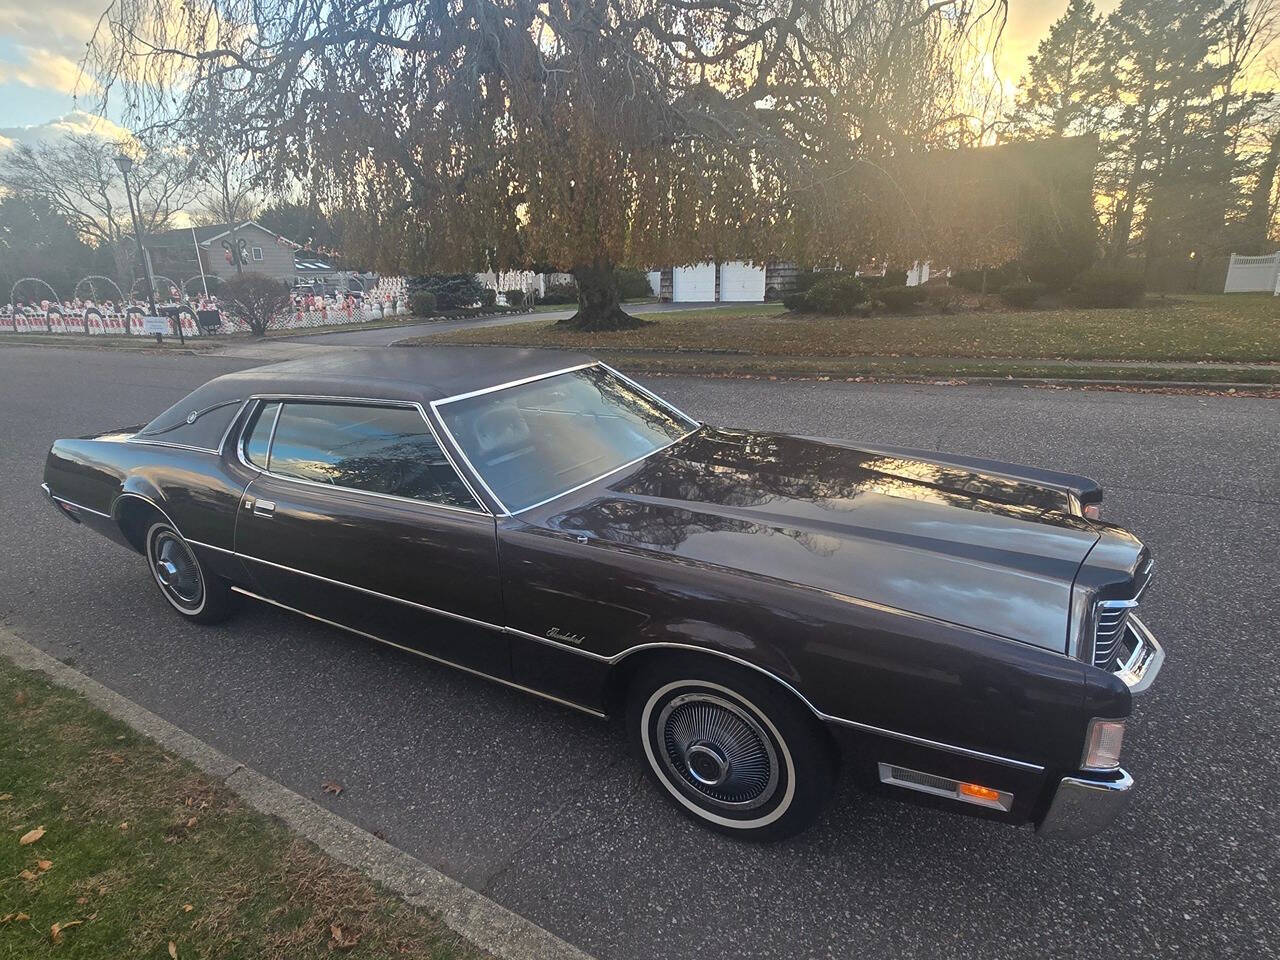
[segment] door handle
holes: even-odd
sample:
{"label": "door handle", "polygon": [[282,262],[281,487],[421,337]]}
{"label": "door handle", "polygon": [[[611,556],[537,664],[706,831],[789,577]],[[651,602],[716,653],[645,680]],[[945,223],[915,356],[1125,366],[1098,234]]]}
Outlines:
{"label": "door handle", "polygon": [[268,517],[272,517],[276,504],[272,501],[258,499],[253,505],[252,509],[255,516]]}

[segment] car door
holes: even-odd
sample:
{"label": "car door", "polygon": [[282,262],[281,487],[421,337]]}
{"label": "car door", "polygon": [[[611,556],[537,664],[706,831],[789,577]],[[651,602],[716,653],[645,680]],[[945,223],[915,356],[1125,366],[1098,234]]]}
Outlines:
{"label": "car door", "polygon": [[260,399],[242,435],[239,456],[257,472],[242,498],[235,531],[235,548],[259,592],[267,599],[397,645],[504,679],[510,672],[508,643],[499,626],[502,618],[494,518],[478,502],[445,455],[419,407],[414,404],[302,399]]}

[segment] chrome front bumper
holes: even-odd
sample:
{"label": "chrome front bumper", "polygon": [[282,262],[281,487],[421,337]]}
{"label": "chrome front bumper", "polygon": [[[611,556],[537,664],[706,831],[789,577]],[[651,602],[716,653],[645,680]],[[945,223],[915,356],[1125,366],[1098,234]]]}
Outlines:
{"label": "chrome front bumper", "polygon": [[1132,777],[1121,768],[1111,780],[1093,779],[1073,776],[1063,778],[1058,785],[1047,813],[1036,829],[1039,835],[1053,839],[1076,840],[1101,831],[1117,818],[1126,807],[1134,782]]}

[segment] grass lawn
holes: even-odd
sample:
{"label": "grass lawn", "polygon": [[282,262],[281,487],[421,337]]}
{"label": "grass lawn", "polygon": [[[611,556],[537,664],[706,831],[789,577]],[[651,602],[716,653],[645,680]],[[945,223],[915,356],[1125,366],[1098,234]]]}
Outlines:
{"label": "grass lawn", "polygon": [[343,957],[477,958],[483,955],[425,913],[380,890],[360,873],[336,862],[276,822],[245,807],[230,791],[46,679],[0,660],[0,957],[155,958],[233,957],[253,960]]}
{"label": "grass lawn", "polygon": [[[640,363],[644,369],[714,372],[822,372],[834,375],[913,373],[929,375],[1086,375],[1026,361],[1092,361],[1220,363],[1280,363],[1280,300],[1264,295],[1186,295],[1132,309],[997,311],[937,315],[854,318],[791,315],[775,304],[662,313],[655,324],[637,330],[585,335],[546,323],[457,331],[422,341],[528,345],[579,349]],[[1161,374],[1148,368],[1152,379],[1198,379],[1178,371]],[[1017,373],[1025,369],[1057,369],[1057,374]],[[938,363],[937,358],[966,362]]]}

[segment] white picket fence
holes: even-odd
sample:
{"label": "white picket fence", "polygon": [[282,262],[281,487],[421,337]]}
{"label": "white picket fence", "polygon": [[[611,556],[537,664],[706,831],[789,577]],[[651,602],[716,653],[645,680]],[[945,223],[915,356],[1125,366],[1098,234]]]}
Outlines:
{"label": "white picket fence", "polygon": [[1270,255],[1262,256],[1246,256],[1231,254],[1223,293],[1264,292],[1280,296],[1280,250]]}
{"label": "white picket fence", "polygon": [[[122,308],[110,303],[98,304],[91,302],[62,304],[44,301],[37,305],[26,305],[14,311],[8,304],[0,308],[0,332],[108,335],[124,335],[126,323],[131,334],[142,334],[146,307],[133,305]],[[292,307],[285,316],[273,324],[273,328],[292,329],[366,322],[409,315],[408,301],[404,296],[392,297],[389,292],[378,298],[372,297],[364,299],[307,297]],[[161,303],[161,310],[177,308],[185,337],[198,337],[209,331],[218,335],[245,329],[225,318],[218,327],[206,332],[197,322],[196,310],[217,310],[216,302]]]}

